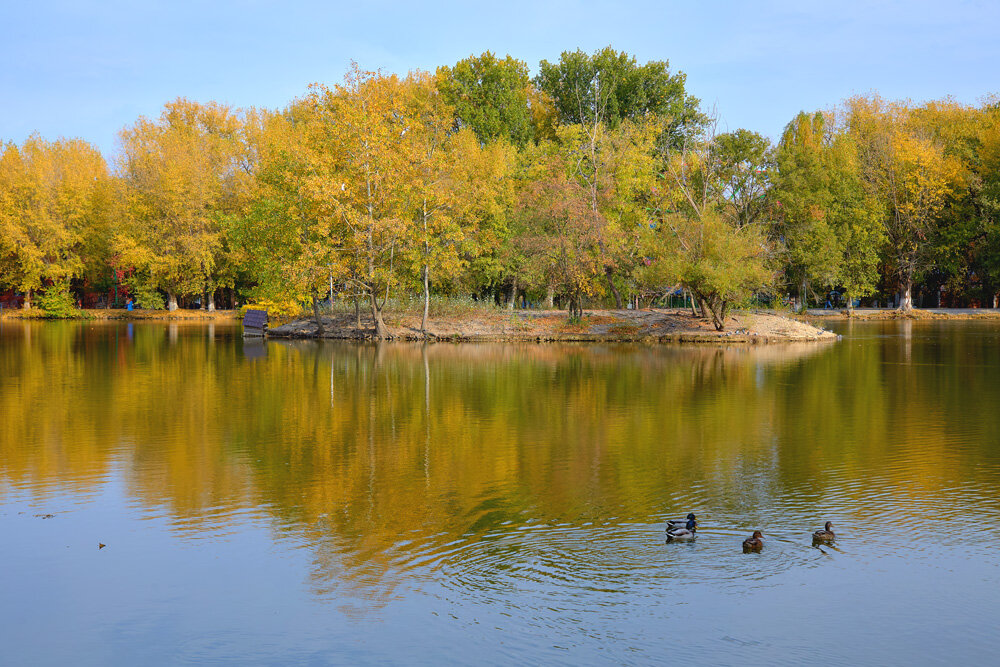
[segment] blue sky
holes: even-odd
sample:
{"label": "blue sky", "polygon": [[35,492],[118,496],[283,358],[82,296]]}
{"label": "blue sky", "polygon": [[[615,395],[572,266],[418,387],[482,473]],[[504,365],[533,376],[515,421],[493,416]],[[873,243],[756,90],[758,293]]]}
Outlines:
{"label": "blue sky", "polygon": [[303,93],[310,82],[339,82],[352,58],[367,68],[404,73],[411,69],[432,69],[487,50],[525,60],[535,73],[540,59],[556,60],[563,50],[595,50],[609,44],[645,60],[665,60],[688,75],[688,89],[718,111],[722,129],[748,128],[775,137],[797,111],[832,107],[849,95],[876,90],[887,98],[935,99],[950,95],[962,102],[977,103],[987,94],[1000,93],[1000,3],[972,1],[932,2],[697,2],[506,1],[502,2],[373,2],[369,3],[244,1],[51,2],[44,0],[0,0],[0,139],[21,141],[34,131],[48,138],[79,136],[95,144],[109,157],[117,150],[117,131],[141,115],[156,116],[164,103],[179,96],[242,106],[280,107]]}

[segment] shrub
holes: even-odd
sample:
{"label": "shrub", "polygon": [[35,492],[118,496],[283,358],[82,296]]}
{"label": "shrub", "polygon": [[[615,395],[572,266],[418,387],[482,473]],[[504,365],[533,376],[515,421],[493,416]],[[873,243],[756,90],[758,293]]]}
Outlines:
{"label": "shrub", "polygon": [[38,299],[38,305],[47,318],[68,318],[76,316],[78,312],[74,305],[73,298],[69,290],[68,281],[60,280],[47,287]]}
{"label": "shrub", "polygon": [[130,286],[135,305],[139,308],[150,310],[163,310],[165,307],[165,301],[163,296],[156,288],[144,283],[137,283]]}
{"label": "shrub", "polygon": [[299,316],[303,313],[303,308],[299,302],[292,300],[278,300],[260,299],[252,303],[248,303],[240,307],[239,312],[241,317],[245,314],[248,309],[262,310],[266,310],[271,319],[280,320],[288,320],[293,319]]}

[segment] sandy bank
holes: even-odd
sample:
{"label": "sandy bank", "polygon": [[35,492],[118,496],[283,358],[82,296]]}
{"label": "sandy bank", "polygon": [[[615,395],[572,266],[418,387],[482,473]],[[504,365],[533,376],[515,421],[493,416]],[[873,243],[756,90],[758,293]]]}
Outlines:
{"label": "sandy bank", "polygon": [[[772,342],[836,340],[837,335],[808,323],[773,314],[758,312],[736,313],[728,319],[726,331],[717,332],[709,320],[694,317],[686,310],[645,309],[641,310],[588,310],[580,323],[569,323],[566,311],[489,311],[453,317],[431,317],[426,338],[433,340],[452,341],[619,341],[714,343],[768,343]],[[324,333],[318,336],[314,320],[299,320],[271,329],[270,336],[277,338],[308,338],[363,339],[372,337],[371,319],[363,319],[359,329],[352,314],[323,317]],[[402,340],[424,340],[420,329],[420,317],[416,315],[389,315],[386,322],[393,337]]]}

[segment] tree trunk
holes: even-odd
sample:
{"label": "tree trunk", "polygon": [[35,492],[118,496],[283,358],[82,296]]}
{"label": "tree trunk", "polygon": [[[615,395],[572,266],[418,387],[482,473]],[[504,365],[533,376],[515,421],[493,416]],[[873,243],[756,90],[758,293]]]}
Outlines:
{"label": "tree trunk", "polygon": [[710,310],[709,305],[706,299],[699,295],[698,300],[700,312],[700,317],[707,320],[710,316]]}
{"label": "tree trunk", "polygon": [[167,290],[168,300],[168,311],[172,312],[178,310],[178,303],[176,294],[172,290]]}
{"label": "tree trunk", "polygon": [[208,293],[208,312],[213,312],[216,310],[215,291],[213,290]]}
{"label": "tree trunk", "polygon": [[572,320],[578,317],[578,296],[575,294],[571,294],[569,298],[568,311],[568,318]]}
{"label": "tree trunk", "polygon": [[389,331],[383,319],[382,310],[378,303],[377,297],[373,290],[369,292],[370,303],[375,329],[375,338],[378,340],[386,340],[391,338]]}
{"label": "tree trunk", "polygon": [[799,294],[800,298],[800,305],[799,312],[804,313],[808,310],[808,281],[804,277],[800,285],[800,290]]}
{"label": "tree trunk", "polygon": [[360,305],[360,300],[356,294],[352,296],[353,300],[355,312],[356,322],[356,327],[359,331],[361,328]]}
{"label": "tree trunk", "polygon": [[692,315],[692,317],[698,317],[698,313],[695,300],[693,293],[689,290],[684,291],[690,299],[690,304]]}
{"label": "tree trunk", "polygon": [[905,279],[904,288],[900,301],[899,310],[903,312],[909,312],[913,310],[912,291],[913,283],[912,274],[908,274]]}
{"label": "tree trunk", "polygon": [[325,332],[324,326],[319,311],[319,303],[315,289],[313,288],[311,296],[312,305],[314,320],[317,327],[317,336],[322,336]]}
{"label": "tree trunk", "polygon": [[616,306],[616,309],[621,310],[623,307],[623,301],[620,293],[614,284],[613,277],[614,273],[612,268],[609,266],[605,266],[605,274],[608,282],[609,288],[614,298]]}
{"label": "tree trunk", "polygon": [[719,303],[707,303],[711,314],[711,318],[714,326],[717,331],[723,331],[725,327],[725,320],[728,308],[728,303],[724,300]]}
{"label": "tree trunk", "polygon": [[423,275],[424,304],[421,328],[421,332],[425,337],[427,334],[427,326],[429,314],[429,268],[427,264],[425,264],[422,271]]}
{"label": "tree trunk", "polygon": [[554,308],[554,301],[555,291],[552,286],[548,286],[546,292],[546,307],[550,310]]}
{"label": "tree trunk", "polygon": [[518,290],[518,281],[516,277],[515,277],[512,284],[511,295],[508,305],[508,310],[514,310],[516,305],[517,296]]}

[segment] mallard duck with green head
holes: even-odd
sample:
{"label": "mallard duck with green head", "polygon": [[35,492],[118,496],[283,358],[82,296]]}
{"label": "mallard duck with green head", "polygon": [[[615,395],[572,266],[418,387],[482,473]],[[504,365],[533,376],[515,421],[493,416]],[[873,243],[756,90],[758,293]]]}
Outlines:
{"label": "mallard duck with green head", "polygon": [[669,522],[666,530],[668,542],[676,540],[693,540],[696,536],[697,522],[693,513],[688,514],[687,520],[683,525],[679,525],[673,522]]}
{"label": "mallard duck with green head", "polygon": [[666,531],[669,532],[672,530],[680,528],[686,528],[688,523],[696,520],[695,513],[688,513],[685,519],[671,519],[667,520],[667,524]]}

